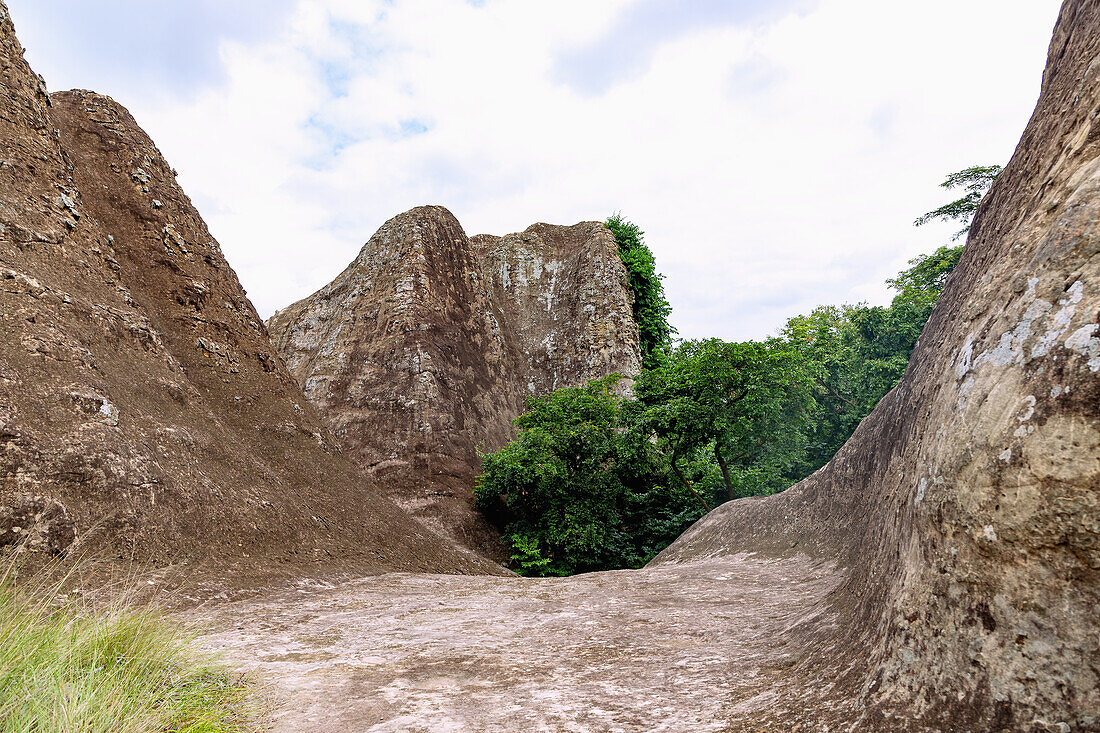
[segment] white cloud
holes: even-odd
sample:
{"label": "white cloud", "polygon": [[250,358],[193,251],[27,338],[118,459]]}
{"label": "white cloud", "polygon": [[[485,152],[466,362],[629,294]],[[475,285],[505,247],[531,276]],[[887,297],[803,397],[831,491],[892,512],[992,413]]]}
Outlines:
{"label": "white cloud", "polygon": [[[975,163],[1006,162],[1035,103],[1057,0],[930,0],[917,4],[883,3],[879,0],[821,0],[763,24],[718,17],[659,33],[620,33],[650,0],[582,0],[467,2],[460,0],[301,0],[283,28],[260,39],[221,40],[222,78],[188,95],[115,95],[129,106],[171,160],[263,315],[306,295],[336,276],[383,220],[420,203],[449,206],[470,233],[517,231],[538,220],[568,224],[621,210],[644,228],[666,278],[676,324],[684,336],[759,337],[773,331],[789,316],[823,303],[888,298],[882,281],[920,252],[930,251],[950,237],[951,226],[914,229],[910,222],[947,195],[935,187],[946,173]],[[604,64],[634,37],[650,45],[620,74],[592,67],[593,85],[577,83],[587,64]],[[64,84],[65,70],[55,70],[50,85]],[[606,53],[589,52],[600,43],[613,45]]]}

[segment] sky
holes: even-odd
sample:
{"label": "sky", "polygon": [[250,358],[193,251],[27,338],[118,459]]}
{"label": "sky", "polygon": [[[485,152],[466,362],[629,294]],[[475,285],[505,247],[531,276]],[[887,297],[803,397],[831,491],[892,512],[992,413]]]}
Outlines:
{"label": "sky", "polygon": [[1008,162],[1037,98],[1047,49],[1060,3],[1056,0],[924,0],[918,4],[869,0],[22,0],[6,0],[29,60],[53,91],[80,87],[108,94],[129,108],[167,157],[263,317],[313,292],[334,278],[387,219],[420,204],[441,204],[453,211],[469,234],[518,232],[535,222],[571,224],[620,212],[645,230],[673,308],[672,321],[682,337],[742,340],[774,335],[787,319],[821,304],[890,302],[886,281],[914,257],[949,242],[953,224],[912,225],[914,218],[950,199],[938,185],[946,174],[972,165]]}

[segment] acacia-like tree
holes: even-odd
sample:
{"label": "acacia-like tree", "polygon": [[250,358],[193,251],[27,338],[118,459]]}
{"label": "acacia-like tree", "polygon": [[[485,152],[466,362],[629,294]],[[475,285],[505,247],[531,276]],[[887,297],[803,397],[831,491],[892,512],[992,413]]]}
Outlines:
{"label": "acacia-like tree", "polygon": [[950,221],[963,221],[967,224],[952,237],[952,242],[967,234],[972,220],[982,199],[1002,170],[998,164],[989,166],[974,166],[950,174],[940,186],[948,190],[963,188],[965,192],[963,196],[917,218],[914,222],[915,226],[921,226],[935,220]]}

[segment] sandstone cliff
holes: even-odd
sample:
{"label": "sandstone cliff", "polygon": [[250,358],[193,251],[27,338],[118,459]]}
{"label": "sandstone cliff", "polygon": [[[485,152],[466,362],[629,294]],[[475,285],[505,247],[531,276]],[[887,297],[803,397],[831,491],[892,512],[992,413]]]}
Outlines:
{"label": "sandstone cliff", "polygon": [[470,241],[455,218],[442,207],[420,207],[390,220],[374,235],[344,272],[319,292],[276,313],[267,324],[279,354],[348,453],[373,473],[401,505],[432,528],[489,557],[505,560],[495,531],[473,506],[472,489],[479,466],[478,451],[497,450],[513,436],[512,420],[522,412],[524,398],[612,373],[636,374],[640,364],[637,327],[632,318],[626,273],[611,232],[598,223],[584,223],[569,227],[535,225],[523,233],[500,238],[482,234]]}
{"label": "sandstone cliff", "polygon": [[904,379],[875,409],[830,464],[792,489],[775,497],[733,502],[708,515],[653,562],[658,566],[750,551],[780,558],[803,552],[840,563],[848,573],[829,604],[844,619],[838,629],[823,628],[811,619],[801,627],[802,660],[776,674],[775,705],[765,714],[730,711],[748,730],[797,718],[814,731],[831,722],[866,730],[1100,731],[1100,640],[1096,634],[1100,604],[1100,103],[1100,1],[1066,0],[1055,32],[1037,108],[1013,157],[980,208],[963,255],[919,341]]}
{"label": "sandstone cliff", "polygon": [[329,561],[382,569],[473,570],[487,567],[424,529],[379,494],[372,483],[345,457],[272,348],[264,327],[218,247],[157,149],[123,108],[108,98],[82,91],[50,96],[25,62],[5,5],[0,2],[0,407],[0,544],[24,544],[59,553],[76,539],[81,551],[161,564],[187,557],[228,560],[276,558],[293,562]]}

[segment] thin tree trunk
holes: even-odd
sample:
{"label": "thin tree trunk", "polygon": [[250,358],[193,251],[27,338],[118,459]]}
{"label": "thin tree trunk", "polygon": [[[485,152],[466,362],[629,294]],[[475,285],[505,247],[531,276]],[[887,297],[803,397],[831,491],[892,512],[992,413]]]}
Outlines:
{"label": "thin tree trunk", "polygon": [[729,499],[732,500],[738,498],[735,493],[730,477],[728,464],[722,454],[717,442],[714,443],[714,453],[721,470]]}
{"label": "thin tree trunk", "polygon": [[713,509],[706,500],[686,479],[682,474],[676,464],[676,457],[674,453],[670,460],[670,465],[673,472],[685,487],[694,494],[708,513]]}

